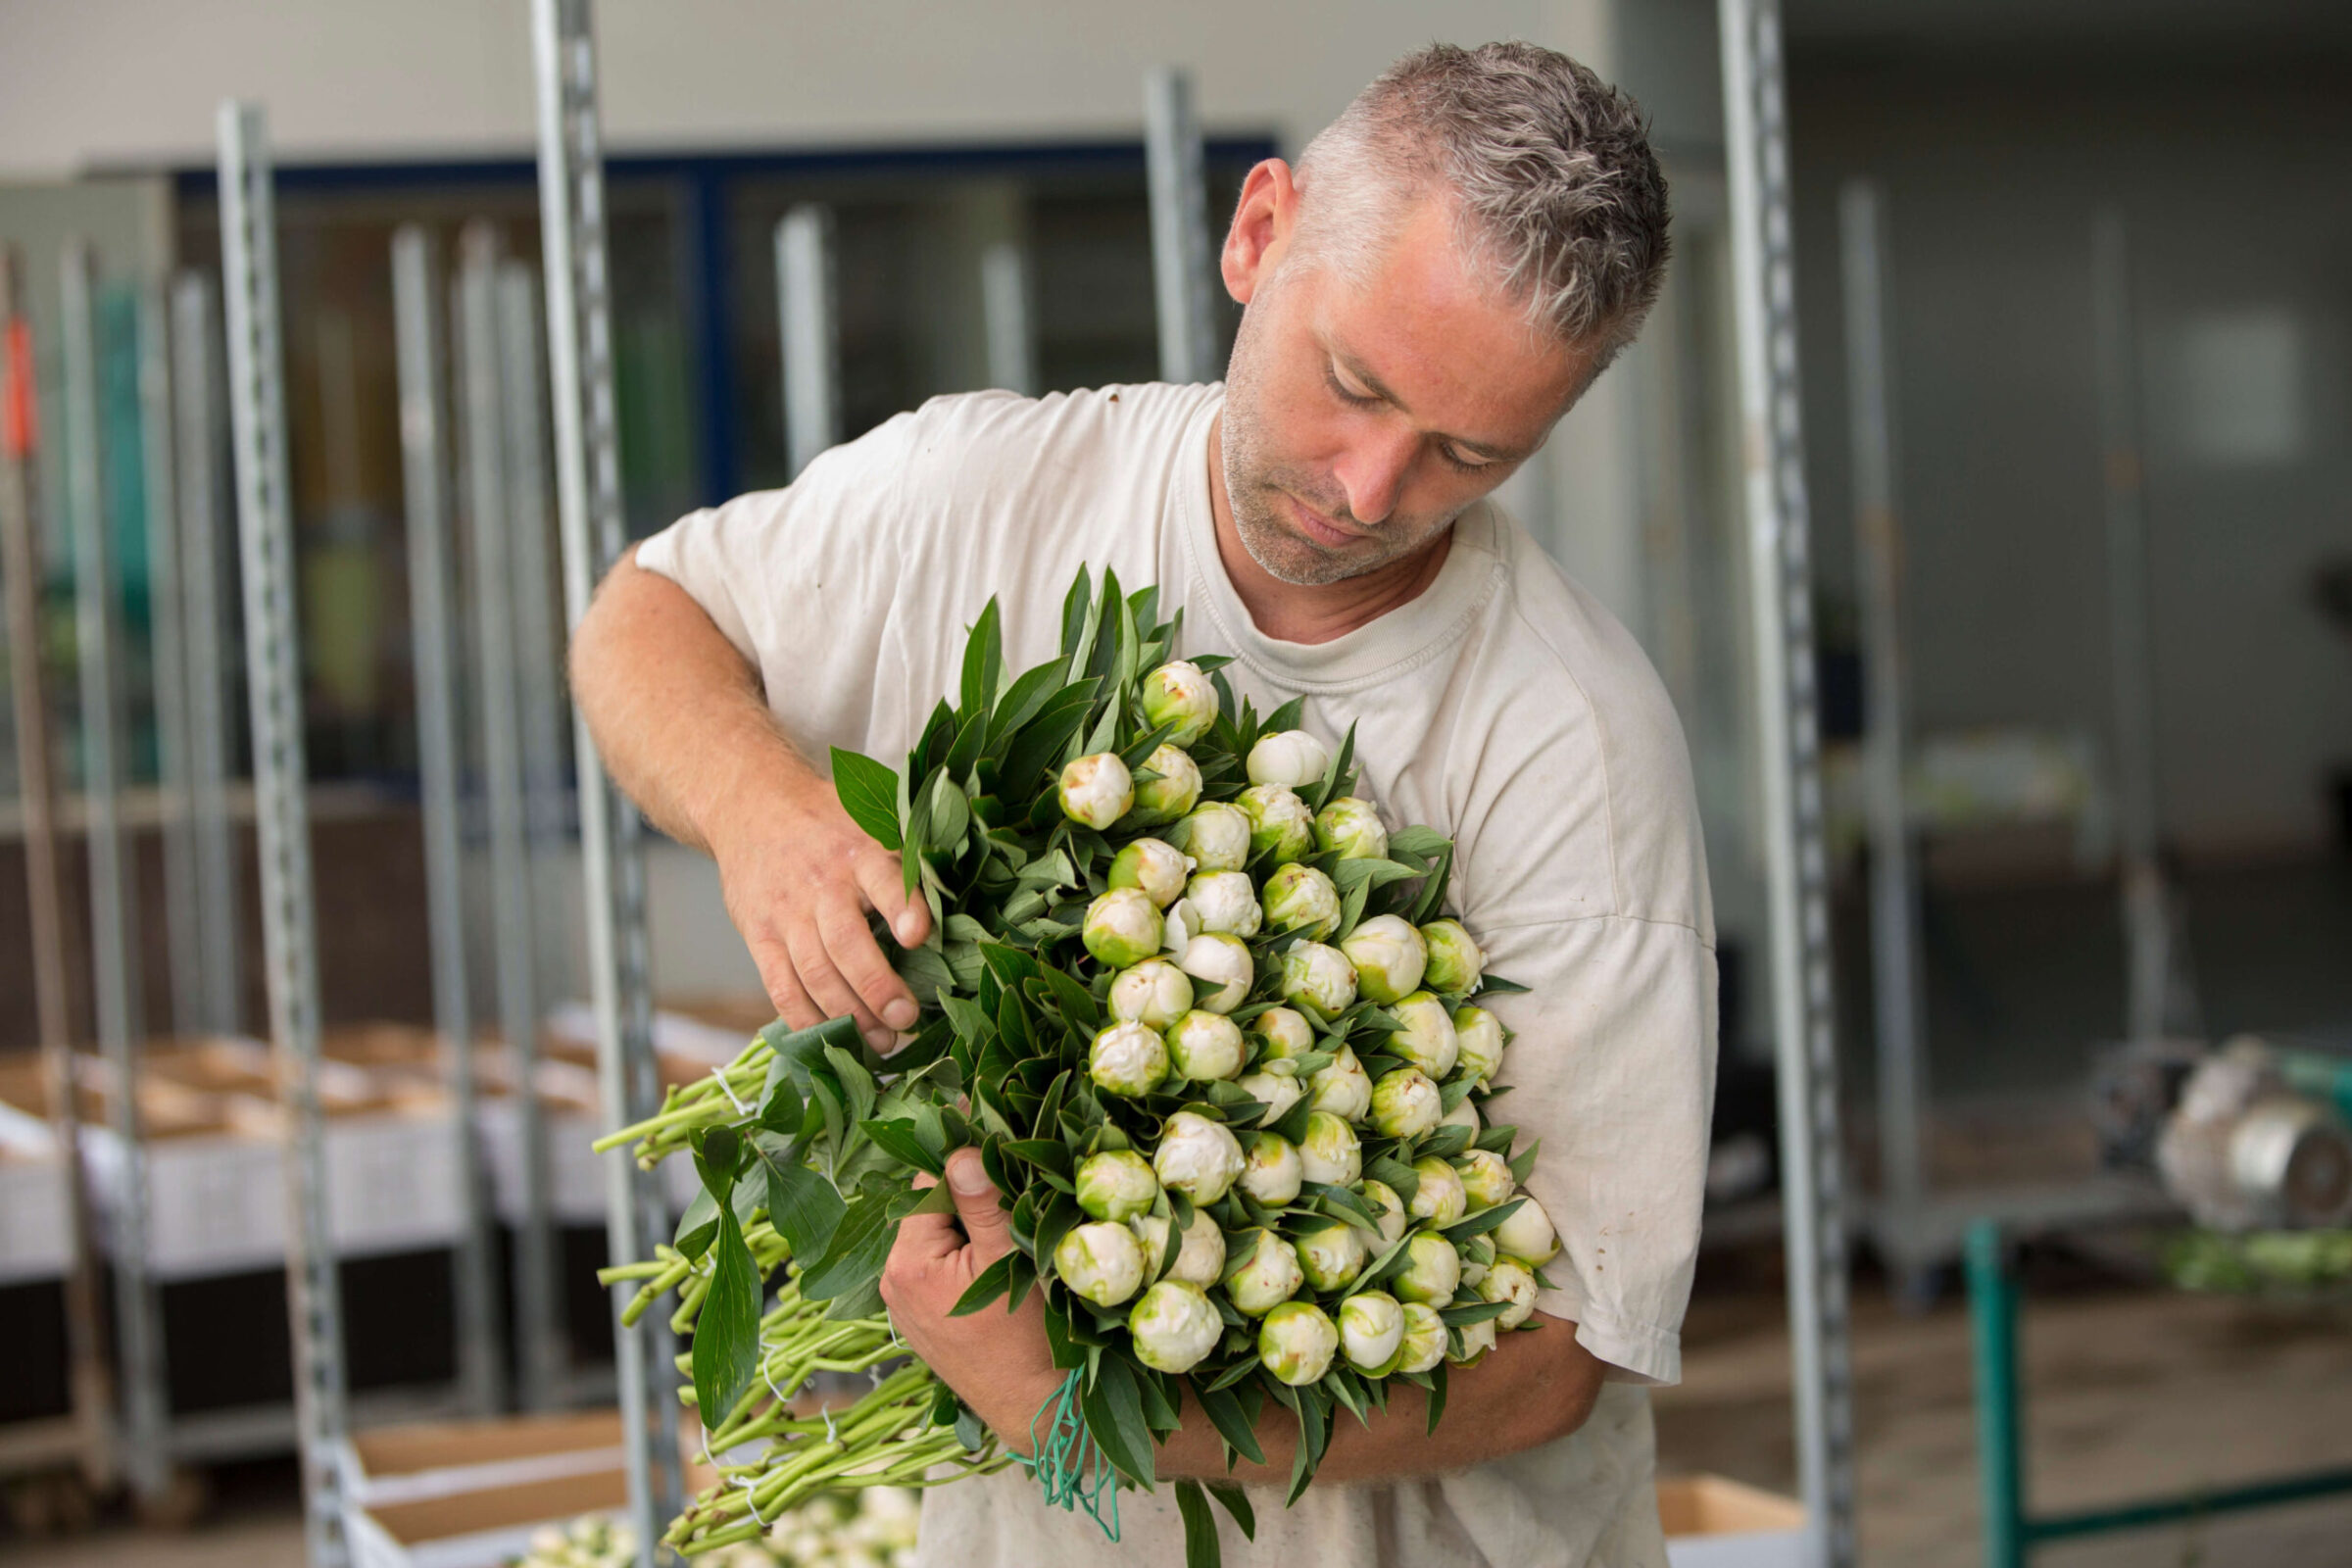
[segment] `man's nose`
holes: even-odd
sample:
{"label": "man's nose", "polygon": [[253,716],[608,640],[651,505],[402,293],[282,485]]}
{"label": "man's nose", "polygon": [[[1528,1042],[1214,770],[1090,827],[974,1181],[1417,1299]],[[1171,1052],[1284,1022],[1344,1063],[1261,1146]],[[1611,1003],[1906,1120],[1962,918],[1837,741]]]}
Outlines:
{"label": "man's nose", "polygon": [[1410,431],[1374,430],[1365,432],[1348,447],[1335,472],[1347,493],[1350,514],[1356,521],[1369,526],[1384,521],[1395,508],[1417,451],[1418,441]]}

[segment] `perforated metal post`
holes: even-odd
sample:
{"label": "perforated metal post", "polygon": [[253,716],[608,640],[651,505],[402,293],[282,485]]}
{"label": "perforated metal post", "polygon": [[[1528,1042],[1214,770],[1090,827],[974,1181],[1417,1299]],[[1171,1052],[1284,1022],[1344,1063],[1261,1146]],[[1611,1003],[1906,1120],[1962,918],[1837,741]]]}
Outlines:
{"label": "perforated metal post", "polygon": [[790,210],[777,225],[775,236],[787,445],[791,472],[797,476],[814,458],[841,440],[839,347],[834,286],[834,225],[830,209],[818,204],[801,204]]}
{"label": "perforated metal post", "polygon": [[1853,180],[1840,193],[1840,225],[1850,447],[1864,658],[1865,703],[1864,789],[1870,845],[1871,923],[1881,1199],[1889,1222],[1881,1228],[1881,1246],[1899,1245],[1927,1195],[1923,1127],[1928,1091],[1920,993],[1918,893],[1914,844],[1905,801],[1907,674],[1902,632],[1903,547],[1897,497],[1894,419],[1890,389],[1885,225],[1881,193],[1873,181]]}
{"label": "perforated metal post", "polygon": [[396,337],[429,944],[435,1019],[451,1092],[453,1154],[466,1206],[454,1279],[460,1380],[468,1409],[487,1413],[503,1404],[503,1356],[492,1266],[493,1231],[481,1147],[463,891],[458,748],[461,702],[449,494],[446,373],[437,253],[428,230],[411,223],[395,233],[392,250]]}
{"label": "perforated metal post", "polygon": [[[613,392],[605,207],[594,47],[587,0],[532,0],[539,97],[540,174],[558,493],[567,618],[574,626],[585,613],[597,580],[624,544]],[[583,720],[575,712],[574,741],[586,880],[590,968],[598,1026],[599,1075],[605,1114],[619,1126],[651,1112],[657,1104],[640,818],[607,778]],[[632,1329],[618,1326],[626,1286],[611,1293],[634,1525],[645,1568],[655,1563],[659,1533],[680,1500],[670,1339],[660,1313],[649,1313]],[[607,1154],[609,1253],[614,1260],[637,1259],[667,1226],[667,1209],[652,1174],[639,1171],[625,1149]]]}
{"label": "perforated metal post", "polygon": [[74,1437],[85,1475],[101,1483],[110,1470],[112,1436],[100,1322],[94,1215],[81,1162],[53,769],[41,632],[42,564],[35,504],[38,403],[30,323],[24,312],[25,272],[16,249],[0,243],[0,576],[5,578],[11,689],[24,848],[35,1007],[51,1131],[66,1181],[73,1250],[64,1284],[68,1369]]}
{"label": "perforated metal post", "polygon": [[536,1092],[539,1035],[536,956],[522,769],[521,708],[517,679],[504,406],[498,314],[499,238],[491,225],[470,223],[462,238],[457,309],[466,505],[473,589],[476,709],[482,751],[495,931],[492,940],[501,1026],[517,1072],[523,1200],[514,1283],[519,1333],[518,1386],[525,1407],[548,1405],[564,1349],[556,1335],[556,1282],[545,1128]]}
{"label": "perforated metal post", "polygon": [[1217,364],[1203,150],[1189,73],[1172,65],[1152,68],[1146,78],[1147,158],[1161,380],[1185,385],[1216,379],[1223,369]]}
{"label": "perforated metal post", "polygon": [[287,1277],[294,1345],[297,1440],[305,1484],[306,1541],[312,1568],[341,1568],[348,1560],[338,1450],[348,1425],[339,1290],[329,1226],[322,1118],[318,1100],[319,1009],[291,500],[289,484],[271,173],[264,114],[257,105],[223,103],[219,116],[219,182],[225,284],[230,402],[238,505],[269,1007],[287,1132]]}
{"label": "perforated metal post", "polygon": [[1846,1245],[1812,623],[1808,499],[1804,479],[1781,25],[1776,0],[1720,0],[1741,424],[1772,963],[1798,1469],[1816,1562],[1840,1568],[1854,1562],[1851,1386],[1848,1335]]}
{"label": "perforated metal post", "polygon": [[143,286],[138,297],[137,336],[152,682],[157,734],[172,1029],[179,1034],[199,1031],[203,1004],[201,921],[189,790],[188,696],[177,516],[169,301],[163,284]]}
{"label": "perforated metal post", "polygon": [[161,1345],[147,1266],[147,1171],[137,1097],[137,1059],[145,1027],[141,972],[134,954],[138,917],[133,862],[122,822],[123,720],[121,693],[121,617],[103,473],[95,258],[87,244],[74,240],[61,257],[61,302],[68,500],[74,553],[76,647],[80,691],[92,976],[98,1042],[110,1072],[109,1116],[122,1162],[110,1226],[124,1465],[135,1489],[153,1496],[164,1482]]}
{"label": "perforated metal post", "polygon": [[195,272],[177,274],[171,293],[173,418],[185,650],[189,792],[202,986],[199,1028],[231,1035],[243,1031],[242,913],[233,824],[228,811],[227,782],[235,742],[230,665],[224,656],[226,595],[222,589],[223,545],[220,514],[220,380],[212,287]]}

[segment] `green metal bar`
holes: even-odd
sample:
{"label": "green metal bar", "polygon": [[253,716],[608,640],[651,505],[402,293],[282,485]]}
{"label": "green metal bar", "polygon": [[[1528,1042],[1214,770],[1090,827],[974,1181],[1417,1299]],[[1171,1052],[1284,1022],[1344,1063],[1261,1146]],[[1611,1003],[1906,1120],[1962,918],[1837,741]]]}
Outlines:
{"label": "green metal bar", "polygon": [[2352,1060],[2306,1052],[2281,1051],[2278,1054],[2279,1064],[2289,1087],[2298,1093],[2331,1104],[2340,1116],[2352,1121]]}
{"label": "green metal bar", "polygon": [[2129,1530],[2209,1515],[2295,1502],[2352,1492],[2352,1467],[2259,1483],[2230,1489],[2160,1498],[2027,1521],[2029,1539],[2037,1542]]}
{"label": "green metal bar", "polygon": [[2022,1398],[2017,1367],[2018,1289],[1998,1224],[1985,1218],[1973,1223],[1967,1236],[1965,1261],[1970,1306],[1986,1568],[2025,1568],[2031,1534],[2024,1514]]}

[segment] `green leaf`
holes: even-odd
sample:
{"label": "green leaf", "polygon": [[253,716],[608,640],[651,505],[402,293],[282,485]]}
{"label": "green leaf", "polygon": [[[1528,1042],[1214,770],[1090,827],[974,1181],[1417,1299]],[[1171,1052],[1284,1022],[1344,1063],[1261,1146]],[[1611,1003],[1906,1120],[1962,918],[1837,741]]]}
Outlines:
{"label": "green leaf", "polygon": [[1328,1436],[1323,1408],[1316,1388],[1309,1386],[1296,1390],[1296,1409],[1298,1419],[1300,1436],[1296,1452],[1291,1489],[1286,1499],[1286,1506],[1295,1504],[1312,1479],[1321,1457]]}
{"label": "green leaf", "polygon": [[1419,874],[1414,868],[1392,859],[1353,858],[1341,860],[1331,867],[1330,874],[1336,888],[1343,893],[1351,893],[1359,884],[1375,887],[1411,878]]}
{"label": "green leaf", "polygon": [[719,1426],[750,1385],[758,1367],[761,1284],[755,1260],[731,1209],[720,1210],[710,1286],[696,1320],[692,1344],[695,1388],[701,1418],[707,1429]]}
{"label": "green leaf", "polygon": [[1021,1255],[1015,1251],[1004,1254],[987,1266],[960,1297],[950,1312],[950,1316],[964,1316],[977,1312],[1006,1294],[1010,1288],[1013,1263]]}
{"label": "green leaf", "polygon": [[803,1123],[806,1106],[788,1074],[772,1074],[756,1119],[758,1128],[778,1134],[791,1135],[797,1133]]}
{"label": "green leaf", "polygon": [[1464,1243],[1498,1227],[1525,1203],[1525,1199],[1515,1198],[1505,1202],[1484,1210],[1443,1229],[1440,1233],[1458,1248]]}
{"label": "green leaf", "polygon": [[1081,1404],[1090,1434],[1115,1468],[1140,1485],[1150,1487],[1155,1479],[1152,1444],[1135,1376],[1121,1353],[1103,1354],[1092,1385],[1082,1394]]}
{"label": "green leaf", "polygon": [[962,851],[970,819],[968,799],[944,768],[932,775],[929,788],[930,802],[924,846],[929,850],[952,856]]}
{"label": "green leaf", "polygon": [[1008,737],[1036,716],[1047,701],[1067,684],[1067,661],[1057,658],[1035,666],[1018,677],[996,703],[989,718],[987,741],[992,752]]}
{"label": "green leaf", "polygon": [[1254,1512],[1242,1488],[1233,1485],[1210,1483],[1207,1487],[1208,1492],[1235,1520],[1248,1540],[1254,1541]]}
{"label": "green leaf", "polygon": [[1344,793],[1342,787],[1349,772],[1353,755],[1355,725],[1351,722],[1340,749],[1332,757],[1324,776],[1306,795],[1306,802],[1312,811],[1319,811],[1333,799]]}
{"label": "green leaf", "polygon": [[1201,1486],[1197,1481],[1183,1480],[1175,1485],[1176,1499],[1184,1527],[1186,1568],[1221,1568],[1221,1547],[1217,1536],[1213,1514]]}
{"label": "green leaf", "polygon": [[862,1196],[848,1205],[821,1259],[801,1276],[802,1293],[809,1299],[832,1300],[858,1296],[875,1286],[896,1233],[897,1221],[886,1199]]}
{"label": "green leaf", "polygon": [[730,1198],[745,1152],[744,1140],[731,1125],[722,1124],[706,1128],[693,1138],[693,1157],[704,1188],[716,1200],[722,1201]]}
{"label": "green leaf", "polygon": [[1447,1368],[1442,1360],[1433,1370],[1432,1377],[1427,1431],[1434,1435],[1445,1409],[1447,1393]]}
{"label": "green leaf", "polygon": [[718,1204],[707,1189],[698,1189],[675,1228],[672,1245],[684,1257],[700,1260],[719,1232]]}
{"label": "green leaf", "polygon": [[1236,1396],[1227,1389],[1219,1388],[1205,1390],[1195,1388],[1195,1397],[1227,1444],[1245,1458],[1261,1465],[1266,1462],[1250,1422]]}
{"label": "green leaf", "polygon": [[1512,1303],[1507,1300],[1481,1301],[1443,1308],[1439,1312],[1440,1319],[1449,1328],[1467,1327],[1495,1318],[1510,1308]]}
{"label": "green leaf", "polygon": [[1427,923],[1435,918],[1443,906],[1453,855],[1453,847],[1449,843],[1437,853],[1423,886],[1406,917],[1417,925]]}
{"label": "green leaf", "polygon": [[1525,993],[1530,989],[1526,986],[1498,975],[1485,973],[1482,977],[1480,988],[1474,995],[1474,1000],[1482,1000],[1488,997]]}
{"label": "green leaf", "polygon": [[867,1120],[859,1124],[860,1130],[883,1152],[903,1164],[939,1176],[944,1176],[944,1160],[923,1144],[913,1119],[899,1118],[887,1120]]}
{"label": "green leaf", "polygon": [[866,757],[835,747],[831,753],[834,783],[842,805],[855,822],[887,850],[896,851],[902,848],[901,827],[897,807],[899,784],[898,775],[885,765]]}
{"label": "green leaf", "polygon": [[1001,616],[997,600],[992,596],[968,635],[960,681],[961,710],[966,721],[984,719],[1003,672]]}
{"label": "green leaf", "polygon": [[794,1157],[792,1144],[776,1135],[764,1132],[754,1135],[755,1152],[765,1175],[765,1200],[771,1225],[786,1243],[793,1257],[805,1261],[823,1256],[846,1209],[843,1200],[829,1182]]}

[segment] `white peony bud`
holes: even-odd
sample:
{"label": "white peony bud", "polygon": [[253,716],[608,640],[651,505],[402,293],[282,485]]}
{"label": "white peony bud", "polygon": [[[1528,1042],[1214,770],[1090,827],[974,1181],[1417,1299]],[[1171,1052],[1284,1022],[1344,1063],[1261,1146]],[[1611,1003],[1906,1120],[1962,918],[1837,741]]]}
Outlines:
{"label": "white peony bud", "polygon": [[1383,1006],[1397,1002],[1420,987],[1427,953],[1418,929],[1400,916],[1388,913],[1362,921],[1339,946],[1356,968],[1360,994]]}
{"label": "white peony bud", "polygon": [[1441,1227],[1453,1224],[1465,1216],[1467,1209],[1466,1194],[1460,1177],[1449,1163],[1436,1156],[1424,1156],[1414,1162],[1412,1167],[1419,1179],[1417,1191],[1408,1203],[1408,1211],[1416,1218],[1430,1221]]}
{"label": "white peony bud", "polygon": [[1346,1010],[1355,1000],[1356,982],[1353,966],[1339,950],[1311,941],[1297,944],[1282,955],[1279,987],[1283,1000],[1328,1019]]}
{"label": "white peony bud", "polygon": [[1254,1131],[1244,1135],[1246,1167],[1238,1182],[1241,1189],[1267,1207],[1281,1207],[1297,1200],[1303,1178],[1303,1166],[1298,1150],[1281,1135],[1267,1131]]}
{"label": "white peony bud", "polygon": [[[1233,1240],[1222,1285],[1236,1308],[1249,1315],[1262,1315],[1290,1298],[1304,1280],[1292,1244],[1268,1230],[1259,1229]],[[1243,1252],[1245,1241],[1252,1235],[1255,1241],[1247,1257],[1238,1262],[1232,1260]]]}
{"label": "white peony bud", "polygon": [[1211,727],[1220,710],[1216,691],[1208,675],[1189,661],[1172,661],[1151,671],[1142,682],[1140,695],[1148,725],[1156,728],[1167,723],[1175,726],[1167,741],[1175,746],[1189,747]]}
{"label": "white peony bud", "polygon": [[1265,917],[1275,931],[1299,933],[1318,943],[1337,929],[1343,910],[1335,884],[1324,871],[1297,862],[1280,865],[1265,883],[1263,902]]}
{"label": "white peony bud", "polygon": [[1098,1032],[1091,1041],[1088,1071],[1093,1082],[1106,1093],[1132,1098],[1152,1093],[1165,1078],[1169,1067],[1164,1040],[1159,1032],[1140,1022],[1119,1022]]}
{"label": "white peony bud", "polygon": [[1262,1071],[1246,1074],[1236,1081],[1239,1088],[1269,1107],[1262,1120],[1268,1124],[1281,1120],[1303,1096],[1303,1088],[1295,1077]]}
{"label": "white peony bud", "polygon": [[1331,755],[1324,743],[1307,731],[1296,729],[1268,734],[1259,738],[1249,753],[1246,767],[1252,784],[1272,784],[1298,790],[1320,782],[1330,767]]}
{"label": "white peony bud", "polygon": [[1120,969],[1143,961],[1160,952],[1163,930],[1160,912],[1148,894],[1137,888],[1111,888],[1091,903],[1084,918],[1082,937],[1087,950],[1101,962]]}
{"label": "white peony bud", "polygon": [[1080,758],[1067,764],[1060,773],[1058,787],[1060,807],[1067,817],[1099,830],[1107,828],[1123,816],[1133,804],[1132,772],[1115,753],[1102,753]]}
{"label": "white peony bud", "polygon": [[1163,911],[1161,953],[1172,961],[1180,961],[1194,936],[1200,933],[1200,928],[1198,914],[1188,899],[1180,897]]}
{"label": "white peony bud", "polygon": [[1435,1308],[1423,1302],[1408,1301],[1401,1303],[1404,1326],[1396,1371],[1399,1373],[1428,1373],[1444,1360],[1448,1343],[1447,1330]]}
{"label": "white peony bud", "polygon": [[1458,1054],[1458,1044],[1450,1018],[1442,1003],[1428,991],[1418,991],[1402,999],[1386,1009],[1404,1026],[1389,1036],[1388,1049],[1435,1080],[1443,1081],[1453,1069]]}
{"label": "white peony bud", "polygon": [[1527,1321],[1536,1309],[1538,1287],[1531,1270],[1524,1263],[1502,1256],[1492,1265],[1476,1287],[1480,1299],[1487,1301],[1507,1301],[1511,1304],[1494,1321],[1500,1330],[1515,1329]]}
{"label": "white peony bud", "polygon": [[1350,1122],[1361,1121],[1370,1110],[1372,1084],[1366,1071],[1350,1048],[1342,1046],[1332,1062],[1310,1076],[1307,1087],[1312,1109],[1329,1112]]}
{"label": "white peony bud", "polygon": [[1196,911],[1200,930],[1220,933],[1246,939],[1259,934],[1264,914],[1250,877],[1242,871],[1202,872],[1192,877],[1184,895]]}
{"label": "white peony bud", "polygon": [[1477,1213],[1510,1200],[1514,1185],[1507,1161],[1500,1155],[1491,1151],[1471,1149],[1456,1158],[1454,1164],[1463,1186],[1469,1212]]}
{"label": "white peony bud", "polygon": [[1108,1005],[1113,1018],[1123,1022],[1137,1022],[1155,1029],[1166,1030],[1192,1006],[1193,989],[1190,979],[1170,961],[1152,957],[1124,970],[1113,979],[1108,995]]}
{"label": "white peony bud", "polygon": [[1154,905],[1164,909],[1183,894],[1194,863],[1193,858],[1158,838],[1138,838],[1122,848],[1114,858],[1106,880],[1109,888],[1138,887],[1152,899]]}
{"label": "white peony bud", "polygon": [[1099,1306],[1111,1307],[1127,1299],[1139,1289],[1145,1267],[1140,1246],[1131,1230],[1123,1223],[1097,1221],[1074,1226],[1054,1248],[1054,1258],[1056,1273],[1073,1292]]}
{"label": "white peony bud", "polygon": [[1282,1382],[1295,1387],[1314,1383],[1328,1370],[1339,1347],[1338,1329],[1320,1308],[1309,1302],[1292,1301],[1275,1306],[1267,1313],[1258,1335],[1259,1359]]}
{"label": "white peony bud", "polygon": [[1558,1254],[1560,1246],[1556,1231],[1546,1212],[1532,1195],[1523,1192],[1514,1196],[1526,1199],[1521,1206],[1491,1233],[1496,1250],[1501,1255],[1519,1260],[1532,1268],[1541,1268]]}
{"label": "white peony bud", "polygon": [[1296,1244],[1306,1284],[1317,1293],[1336,1292],[1351,1285],[1371,1259],[1366,1235],[1350,1223],[1335,1219],[1302,1235]]}
{"label": "white peony bud", "polygon": [[[1197,1208],[1191,1225],[1184,1231],[1176,1259],[1163,1277],[1182,1280],[1204,1288],[1215,1284],[1222,1271],[1226,1249],[1222,1231],[1208,1214]],[[1165,1249],[1170,1220],[1166,1216],[1145,1213],[1130,1222],[1143,1249],[1149,1273],[1157,1269]]]}
{"label": "white peony bud", "polygon": [[1245,1167],[1241,1146],[1227,1126],[1191,1110],[1181,1110],[1167,1120],[1152,1162],[1162,1186],[1184,1194],[1198,1205],[1221,1200]]}
{"label": "white peony bud", "polygon": [[1338,1306],[1337,1323],[1343,1351],[1352,1367],[1371,1376],[1385,1376],[1404,1341],[1405,1316],[1401,1305],[1392,1297],[1380,1291],[1367,1291],[1348,1298]]}
{"label": "white peony bud", "polygon": [[1432,1230],[1415,1234],[1406,1245],[1403,1269],[1389,1282],[1393,1293],[1402,1301],[1416,1301],[1441,1308],[1450,1303],[1459,1285],[1461,1264],[1459,1252],[1451,1243]]}
{"label": "white peony bud", "polygon": [[1496,1320],[1490,1319],[1462,1327],[1459,1331],[1463,1344],[1459,1353],[1448,1352],[1447,1359],[1453,1365],[1465,1368],[1474,1366],[1494,1348],[1496,1337]]}
{"label": "white peony bud", "polygon": [[1250,821],[1250,847],[1252,854],[1270,852],[1277,862],[1292,861],[1313,851],[1312,814],[1302,799],[1287,787],[1277,784],[1257,784],[1243,792],[1235,803]]}
{"label": "white peony bud", "polygon": [[1467,1095],[1440,1118],[1440,1127],[1462,1126],[1470,1131],[1474,1139],[1483,1129],[1484,1124],[1478,1108]]}
{"label": "white peony bud", "polygon": [[1241,1029],[1227,1017],[1200,1008],[1187,1011],[1165,1034],[1176,1076],[1193,1081],[1230,1080],[1240,1075],[1247,1048]]}
{"label": "white peony bud", "polygon": [[1298,1149],[1305,1179],[1328,1185],[1348,1187],[1360,1179],[1362,1162],[1360,1139],[1348,1121],[1330,1111],[1317,1109],[1308,1116]]}
{"label": "white peony bud", "polygon": [[1200,872],[1242,871],[1249,859],[1253,820],[1245,810],[1235,805],[1220,802],[1200,805],[1168,830],[1167,840],[1193,857]]}
{"label": "white peony bud", "polygon": [[1442,1095],[1437,1085],[1417,1069],[1409,1066],[1388,1071],[1374,1086],[1369,1115],[1370,1124],[1382,1135],[1399,1139],[1417,1138],[1435,1126],[1443,1112]]}
{"label": "white peony bud", "polygon": [[1429,951],[1429,960],[1424,982],[1431,990],[1452,996],[1467,995],[1477,989],[1483,977],[1485,955],[1458,920],[1446,917],[1420,927]]}
{"label": "white peony bud", "polygon": [[1161,1372],[1184,1373],[1207,1356],[1223,1334],[1223,1319],[1198,1285],[1168,1278],[1150,1287],[1131,1310],[1127,1324],[1139,1358],[1146,1365]]}
{"label": "white peony bud", "polygon": [[1159,745],[1144,763],[1144,771],[1157,776],[1135,783],[1132,809],[1125,821],[1127,826],[1154,826],[1172,823],[1188,814],[1198,803],[1202,785],[1201,775],[1190,755],[1172,744]]}
{"label": "white peony bud", "polygon": [[1372,1211],[1381,1233],[1383,1246],[1392,1246],[1403,1236],[1408,1226],[1408,1216],[1404,1206],[1395,1190],[1379,1180],[1364,1180],[1356,1190]]}
{"label": "white peony bud", "polygon": [[1261,1062],[1294,1058],[1315,1049],[1314,1030],[1302,1014],[1287,1006],[1273,1006],[1259,1014],[1250,1028],[1257,1043],[1256,1060]]}
{"label": "white peony bud", "polygon": [[1101,1151],[1079,1163],[1075,1178],[1076,1196],[1079,1206],[1093,1218],[1124,1222],[1152,1208],[1160,1187],[1150,1163],[1132,1150]]}
{"label": "white peony bud", "polygon": [[1357,858],[1384,859],[1388,854],[1388,836],[1372,803],[1353,797],[1339,797],[1330,801],[1314,817],[1314,834],[1319,851],[1337,853],[1342,859]]}
{"label": "white peony bud", "polygon": [[1492,1013],[1475,1005],[1465,1004],[1454,1009],[1451,1015],[1457,1046],[1456,1071],[1490,1087],[1502,1059],[1506,1040],[1500,1023]]}
{"label": "white peony bud", "polygon": [[1247,944],[1234,936],[1205,932],[1193,937],[1178,964],[1195,983],[1195,1006],[1211,1012],[1227,1014],[1247,1001],[1256,977],[1256,962]]}

